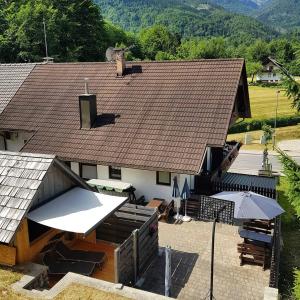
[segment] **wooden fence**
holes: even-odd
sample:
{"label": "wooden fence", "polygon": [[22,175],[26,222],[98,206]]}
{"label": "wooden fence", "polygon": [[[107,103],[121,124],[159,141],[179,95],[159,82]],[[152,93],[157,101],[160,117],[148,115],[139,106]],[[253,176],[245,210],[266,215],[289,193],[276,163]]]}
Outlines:
{"label": "wooden fence", "polygon": [[154,209],[141,206],[137,206],[132,204],[127,204],[115,214],[120,218],[130,218],[130,220],[136,220],[139,222],[143,222],[139,228],[135,228],[130,234],[128,238],[116,249],[114,254],[115,266],[115,282],[127,285],[134,285],[138,279],[146,270],[151,263],[153,259],[158,253],[158,216],[156,210]]}
{"label": "wooden fence", "polygon": [[[199,220],[208,221],[212,221],[215,219],[216,213],[220,211],[218,220],[222,223],[233,224],[234,218],[234,202],[218,199],[217,199],[202,195],[194,195],[193,198],[187,201],[187,214],[195,219]],[[185,202],[183,199],[181,207],[185,209]]]}
{"label": "wooden fence", "polygon": [[212,184],[213,194],[218,193],[224,191],[251,191],[271,198],[276,199],[276,189],[265,188],[254,186],[235,184],[230,184],[219,181],[214,181]]}
{"label": "wooden fence", "polygon": [[280,216],[275,219],[274,230],[271,261],[270,270],[270,275],[269,286],[273,288],[278,288],[279,272],[280,253],[281,249],[280,241],[281,237],[281,220]]}

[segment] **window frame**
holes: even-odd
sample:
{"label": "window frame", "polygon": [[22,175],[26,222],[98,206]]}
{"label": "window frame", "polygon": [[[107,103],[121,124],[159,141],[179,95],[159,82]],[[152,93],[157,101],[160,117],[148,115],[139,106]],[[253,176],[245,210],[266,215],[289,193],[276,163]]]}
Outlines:
{"label": "window frame", "polygon": [[[109,179],[120,180],[122,180],[122,168],[120,167],[114,166],[110,166],[108,167],[109,169]],[[118,169],[120,173],[120,176],[116,176],[113,174],[113,170],[116,169]]]}
{"label": "window frame", "polygon": [[96,178],[94,178],[92,179],[97,179],[98,178],[98,174],[97,165],[95,164],[84,163],[80,163],[79,166],[79,173],[81,178],[85,180],[89,180],[92,178],[84,178],[82,175],[82,167],[85,166],[91,166],[96,167]]}
{"label": "window frame", "polygon": [[[171,172],[165,171],[156,171],[156,184],[158,185],[171,186]],[[159,180],[159,174],[160,172],[164,172],[169,173],[169,183],[161,182]]]}

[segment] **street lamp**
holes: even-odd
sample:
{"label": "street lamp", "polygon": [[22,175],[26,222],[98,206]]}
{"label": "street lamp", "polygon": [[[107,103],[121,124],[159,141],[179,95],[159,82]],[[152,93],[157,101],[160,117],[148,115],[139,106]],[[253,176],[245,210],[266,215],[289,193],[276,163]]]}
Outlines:
{"label": "street lamp", "polygon": [[279,102],[279,98],[280,90],[277,90],[276,93],[276,97],[277,95],[276,100],[277,98],[276,103],[275,118],[274,122],[274,126],[273,141],[273,149],[274,151],[276,140],[276,134],[277,120],[278,108]]}

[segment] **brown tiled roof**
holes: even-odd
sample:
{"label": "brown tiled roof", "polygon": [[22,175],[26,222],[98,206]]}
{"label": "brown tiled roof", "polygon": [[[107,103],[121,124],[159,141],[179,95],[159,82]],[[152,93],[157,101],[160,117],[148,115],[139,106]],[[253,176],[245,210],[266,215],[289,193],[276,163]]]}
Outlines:
{"label": "brown tiled roof", "polygon": [[[36,130],[35,135],[28,141],[23,150],[29,152],[56,154],[62,159],[153,170],[165,170],[183,173],[195,174],[199,172],[207,145],[222,146],[225,141],[238,86],[245,62],[239,58],[234,60],[205,60],[185,62],[142,62],[128,63],[127,75],[122,78],[116,78],[115,65],[110,63],[78,63],[37,65],[23,84],[0,118],[0,129]],[[100,126],[89,130],[80,128],[79,105],[78,96],[84,92],[84,77],[90,78],[90,92],[97,94],[97,106]]]}
{"label": "brown tiled roof", "polygon": [[6,106],[18,90],[24,81],[30,73],[36,64],[29,63],[27,64],[0,64],[0,114],[4,110]]}

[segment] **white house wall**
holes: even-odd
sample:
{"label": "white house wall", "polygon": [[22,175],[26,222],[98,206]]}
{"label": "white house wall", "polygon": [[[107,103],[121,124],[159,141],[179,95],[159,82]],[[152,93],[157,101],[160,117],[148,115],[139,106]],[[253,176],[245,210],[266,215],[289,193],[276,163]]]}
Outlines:
{"label": "white house wall", "polygon": [[[190,188],[193,189],[194,187],[194,176],[181,174],[180,175],[173,173],[171,175],[171,181],[172,181],[170,186],[160,185],[156,184],[156,171],[151,171],[135,169],[125,168],[121,168],[122,181],[130,183],[136,188],[135,194],[137,198],[144,195],[147,201],[151,200],[153,198],[162,198],[167,200],[171,200],[172,191],[173,183],[173,177],[177,175],[180,191],[182,190],[185,178],[187,178]],[[107,166],[97,165],[97,175],[98,179],[107,180],[109,179],[109,169]],[[79,164],[77,163],[71,162],[71,168],[75,173],[79,174]]]}
{"label": "white house wall", "polygon": [[[32,133],[24,132],[17,132],[15,133],[11,133],[11,139],[6,139],[6,146],[8,151],[19,152],[25,144],[25,142],[29,140],[32,136]],[[0,150],[5,150],[4,147],[4,143],[1,143],[0,146]]]}

